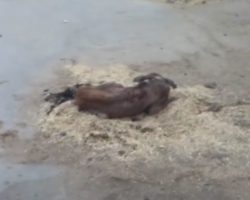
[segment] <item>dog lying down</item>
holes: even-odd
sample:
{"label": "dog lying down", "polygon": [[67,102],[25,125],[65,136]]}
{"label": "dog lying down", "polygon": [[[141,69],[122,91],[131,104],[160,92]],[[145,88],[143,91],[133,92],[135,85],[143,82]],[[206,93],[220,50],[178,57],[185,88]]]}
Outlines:
{"label": "dog lying down", "polygon": [[152,115],[157,113],[161,110],[166,107],[169,102],[174,99],[169,98],[170,88],[177,88],[176,84],[171,80],[163,77],[156,73],[149,73],[151,74],[136,77],[133,81],[137,84],[132,87],[124,87],[123,85],[112,82],[99,85],[100,86],[92,86],[89,84],[77,84],[71,87],[67,88],[63,92],[57,93],[50,93],[45,99],[45,101],[51,102],[52,106],[48,112],[48,114],[57,106],[66,101],[73,100],[73,104],[77,106],[79,111],[83,111],[95,114],[102,117],[111,118],[122,118],[129,117],[133,118],[142,115]]}

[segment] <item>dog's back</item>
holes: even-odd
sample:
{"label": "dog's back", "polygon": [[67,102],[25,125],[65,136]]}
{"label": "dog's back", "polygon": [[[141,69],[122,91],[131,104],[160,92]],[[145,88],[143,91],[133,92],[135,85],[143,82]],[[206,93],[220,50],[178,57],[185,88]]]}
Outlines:
{"label": "dog's back", "polygon": [[96,113],[101,113],[105,114],[110,118],[119,118],[135,116],[146,112],[150,114],[156,113],[149,111],[157,109],[152,109],[156,105],[159,111],[166,106],[170,89],[169,84],[168,85],[164,79],[155,78],[151,78],[147,80],[142,78],[135,87],[123,87],[122,85],[109,83],[95,87],[80,87],[76,94],[75,100],[75,104],[78,106],[79,110],[83,110]]}

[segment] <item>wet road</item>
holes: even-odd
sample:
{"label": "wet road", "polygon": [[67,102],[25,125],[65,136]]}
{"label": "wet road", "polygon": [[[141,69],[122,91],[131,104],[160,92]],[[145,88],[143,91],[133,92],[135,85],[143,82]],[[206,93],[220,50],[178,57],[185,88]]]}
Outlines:
{"label": "wet road", "polygon": [[[0,0],[0,63],[0,94],[2,98],[0,105],[0,119],[4,124],[5,129],[16,128],[16,123],[23,122],[19,115],[21,102],[26,100],[21,94],[33,87],[40,81],[49,80],[54,76],[50,74],[55,66],[60,66],[61,58],[72,59],[93,66],[103,66],[118,63],[131,65],[141,69],[152,69],[153,65],[156,70],[173,75],[180,83],[194,83],[213,78],[225,86],[230,85],[231,80],[240,84],[235,84],[235,91],[242,87],[245,92],[249,85],[249,79],[244,79],[239,75],[249,76],[249,37],[246,33],[250,30],[249,22],[248,5],[247,1],[231,1],[227,4],[218,6],[210,5],[206,8],[197,8],[187,11],[171,7],[170,5],[140,0],[52,0],[37,1],[33,0]],[[53,200],[82,199],[149,199],[144,193],[150,195],[155,199],[163,199],[167,196],[173,199],[180,199],[186,195],[169,194],[163,191],[160,185],[154,186],[149,184],[106,179],[100,180],[93,180],[89,186],[88,172],[82,175],[84,180],[80,180],[76,175],[61,173],[61,168],[57,166],[31,165],[24,165],[14,161],[0,159],[0,200],[18,200],[49,199]],[[196,197],[184,199],[209,199],[208,192]],[[212,199],[229,199],[219,194]],[[186,76],[186,71],[190,72],[191,76]],[[193,189],[187,190],[187,194],[192,192]],[[239,70],[233,68],[236,63]],[[92,188],[98,188],[99,194]]]}
{"label": "wet road", "polygon": [[164,4],[158,4],[151,2],[137,0],[133,1],[127,0],[126,1],[120,0],[97,1],[87,0],[82,1],[78,0],[69,1],[63,0],[58,0],[52,1],[46,0],[41,2],[28,0],[22,1],[10,1],[0,0],[0,33],[2,36],[0,39],[0,80],[6,83],[1,84],[0,93],[4,98],[0,105],[0,119],[4,120],[6,126],[13,125],[14,117],[18,109],[13,102],[13,95],[21,92],[39,78],[45,79],[49,74],[48,69],[59,62],[61,58],[73,58],[86,64],[95,65],[103,65],[115,63],[132,64],[154,61],[162,62],[178,58],[178,51],[193,53],[196,48],[183,34],[192,35],[188,30],[194,29],[193,25],[187,22],[183,23],[183,17],[173,10]]}
{"label": "wet road", "polygon": [[[166,32],[170,29],[174,32],[183,32],[185,28],[174,23],[182,20],[181,16],[164,4],[157,4],[145,1],[115,0],[101,1],[83,0],[85,1],[75,0],[70,1],[62,0],[53,0],[36,1],[30,0],[20,1],[14,0],[10,1],[0,0],[0,40],[0,82],[0,94],[3,98],[0,105],[0,118],[4,123],[5,129],[16,128],[16,124],[23,121],[20,117],[20,105],[27,97],[21,96],[25,91],[35,87],[36,82],[49,80],[54,75],[50,75],[54,67],[60,65],[60,58],[73,58],[86,64],[99,66],[116,63],[135,64],[155,60],[164,60],[168,58],[176,57],[176,53],[178,49],[193,51],[193,46],[189,47],[186,43],[190,43],[180,35],[171,40],[165,37]],[[68,194],[63,194],[64,189],[68,183],[62,180],[69,179],[74,182],[72,188],[77,187],[78,178],[63,174],[57,175],[60,171],[60,167],[52,166],[21,164],[12,160],[2,159],[0,171],[0,200],[31,199],[68,199]],[[180,42],[181,46],[176,47],[176,51],[168,50],[175,42]],[[70,197],[83,196],[79,191],[71,193]],[[86,191],[88,193],[93,197],[94,193]],[[105,193],[110,192],[106,189]]]}

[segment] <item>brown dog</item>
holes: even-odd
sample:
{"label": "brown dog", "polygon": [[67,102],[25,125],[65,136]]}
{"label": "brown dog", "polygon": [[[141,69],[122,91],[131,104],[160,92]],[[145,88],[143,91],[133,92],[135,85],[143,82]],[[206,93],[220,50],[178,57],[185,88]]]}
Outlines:
{"label": "brown dog", "polygon": [[169,97],[170,87],[176,88],[176,84],[172,81],[163,77],[156,73],[148,74],[150,75],[136,77],[134,80],[138,84],[133,87],[125,87],[119,84],[113,83],[109,83],[94,87],[92,86],[83,86],[79,87],[76,91],[74,103],[77,105],[79,110],[97,114],[103,114],[109,118],[116,118],[133,117],[142,114],[149,114],[149,115],[157,113],[165,107],[169,101]]}

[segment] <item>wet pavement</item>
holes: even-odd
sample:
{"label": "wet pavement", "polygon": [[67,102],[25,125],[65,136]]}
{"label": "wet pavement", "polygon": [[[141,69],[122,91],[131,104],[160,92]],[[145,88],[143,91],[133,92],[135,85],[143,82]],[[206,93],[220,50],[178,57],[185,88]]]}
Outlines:
{"label": "wet pavement", "polygon": [[[197,6],[193,8],[177,8],[167,4],[152,1],[134,0],[74,0],[70,1],[62,0],[45,0],[41,1],[27,0],[20,1],[14,0],[9,1],[0,0],[0,93],[2,97],[0,105],[0,119],[3,123],[5,129],[20,129],[20,123],[28,123],[21,117],[22,105],[27,100],[26,92],[37,87],[40,91],[43,87],[38,83],[45,83],[55,77],[53,70],[69,59],[92,66],[101,66],[116,64],[127,64],[138,70],[156,71],[171,75],[181,84],[191,84],[212,80],[241,94],[245,94],[250,85],[249,56],[250,28],[249,1],[228,1]],[[0,200],[18,200],[49,199],[53,200],[84,199],[164,199],[168,198],[175,199],[232,199],[226,194],[231,186],[214,188],[214,196],[206,188],[198,192],[195,188],[173,185],[182,189],[182,192],[175,191],[171,192],[164,186],[127,180],[113,179],[104,173],[98,178],[88,178],[99,174],[84,167],[79,171],[73,171],[57,166],[41,164],[23,164],[11,159],[1,158],[5,150],[1,148],[0,167]],[[247,199],[246,195],[241,199]]]}

